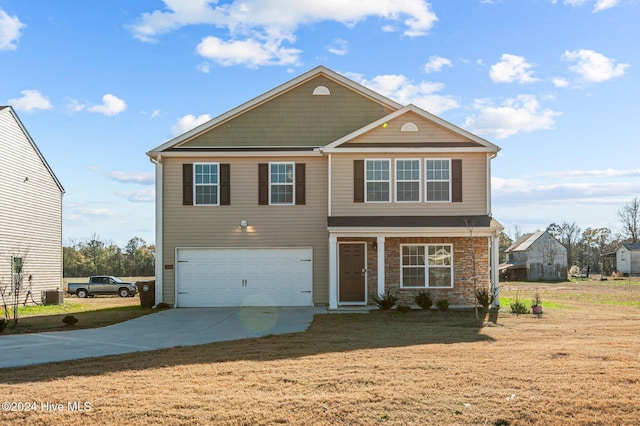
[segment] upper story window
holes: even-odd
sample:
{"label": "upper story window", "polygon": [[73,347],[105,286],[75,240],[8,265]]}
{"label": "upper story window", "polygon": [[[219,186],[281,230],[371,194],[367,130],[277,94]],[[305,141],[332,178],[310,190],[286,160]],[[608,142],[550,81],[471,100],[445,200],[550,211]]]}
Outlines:
{"label": "upper story window", "polygon": [[396,160],[396,201],[401,202],[420,202],[420,160],[414,159],[400,160]]}
{"label": "upper story window", "polygon": [[365,160],[365,184],[366,202],[390,202],[390,160]]}
{"label": "upper story window", "polygon": [[269,170],[270,204],[282,204],[289,205],[294,204],[295,176],[295,172],[294,163],[269,163]]}
{"label": "upper story window", "polygon": [[426,201],[451,201],[451,178],[450,167],[451,163],[449,159],[434,159],[430,160],[426,160]]}
{"label": "upper story window", "polygon": [[194,176],[194,205],[219,205],[219,163],[195,163],[193,168]]}

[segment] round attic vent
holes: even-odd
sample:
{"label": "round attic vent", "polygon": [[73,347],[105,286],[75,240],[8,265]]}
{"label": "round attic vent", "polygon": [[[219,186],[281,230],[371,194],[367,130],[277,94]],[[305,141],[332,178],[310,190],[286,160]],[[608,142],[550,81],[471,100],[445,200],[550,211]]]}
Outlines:
{"label": "round attic vent", "polygon": [[323,86],[317,86],[313,91],[313,95],[329,95],[331,94],[329,89],[327,87]]}
{"label": "round attic vent", "polygon": [[412,122],[407,122],[402,125],[400,131],[403,132],[418,132],[419,130],[417,126],[417,125]]}

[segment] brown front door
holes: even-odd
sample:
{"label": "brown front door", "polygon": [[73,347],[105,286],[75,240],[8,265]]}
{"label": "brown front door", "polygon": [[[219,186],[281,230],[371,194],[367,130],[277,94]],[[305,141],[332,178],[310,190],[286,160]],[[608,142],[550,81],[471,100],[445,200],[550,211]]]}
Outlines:
{"label": "brown front door", "polygon": [[340,289],[340,302],[345,303],[366,303],[365,292],[366,285],[365,282],[365,244],[353,243],[346,244],[339,244],[339,273],[340,281],[339,285]]}

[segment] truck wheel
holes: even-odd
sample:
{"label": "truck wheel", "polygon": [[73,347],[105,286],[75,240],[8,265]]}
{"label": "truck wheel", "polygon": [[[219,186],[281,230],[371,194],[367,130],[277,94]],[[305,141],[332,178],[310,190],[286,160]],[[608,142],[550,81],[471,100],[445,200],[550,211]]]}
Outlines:
{"label": "truck wheel", "polygon": [[120,290],[119,288],[119,296],[122,297],[129,297],[129,290],[125,288],[121,288]]}
{"label": "truck wheel", "polygon": [[77,290],[76,294],[78,298],[86,298],[88,296],[88,292],[84,289],[81,289]]}

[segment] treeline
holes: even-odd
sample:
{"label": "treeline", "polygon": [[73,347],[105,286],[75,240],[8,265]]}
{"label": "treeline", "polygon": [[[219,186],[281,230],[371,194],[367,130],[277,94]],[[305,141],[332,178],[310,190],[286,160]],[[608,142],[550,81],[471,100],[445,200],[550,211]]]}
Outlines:
{"label": "treeline", "polygon": [[143,239],[136,237],[129,240],[125,247],[121,248],[114,244],[103,241],[95,235],[85,241],[75,242],[63,247],[63,272],[65,277],[82,277],[94,275],[111,275],[121,277],[153,276],[155,272],[155,245],[147,244]]}

